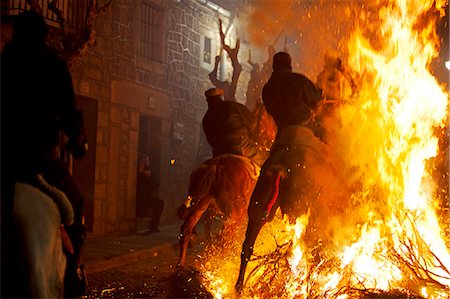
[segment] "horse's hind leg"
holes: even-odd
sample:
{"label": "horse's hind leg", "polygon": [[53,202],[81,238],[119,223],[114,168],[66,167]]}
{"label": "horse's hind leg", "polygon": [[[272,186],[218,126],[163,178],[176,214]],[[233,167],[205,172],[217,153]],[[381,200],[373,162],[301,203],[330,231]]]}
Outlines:
{"label": "horse's hind leg", "polygon": [[192,210],[185,220],[184,224],[181,226],[181,230],[179,239],[180,251],[179,262],[178,266],[181,267],[185,266],[187,249],[192,232],[195,226],[198,222],[208,207],[212,199],[209,195],[200,199],[192,208]]}

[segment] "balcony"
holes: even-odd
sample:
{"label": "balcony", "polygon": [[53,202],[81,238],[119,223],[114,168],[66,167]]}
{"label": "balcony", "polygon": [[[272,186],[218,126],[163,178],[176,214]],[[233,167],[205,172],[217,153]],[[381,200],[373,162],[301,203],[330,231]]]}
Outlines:
{"label": "balcony", "polygon": [[48,25],[56,29],[61,29],[60,25],[61,17],[64,19],[64,28],[77,31],[82,29],[85,23],[89,8],[93,1],[91,0],[79,0],[75,1],[67,0],[34,0],[30,1],[24,0],[0,0],[0,7],[2,22],[12,21],[15,15],[17,15],[24,11],[31,9],[30,3],[32,3],[39,6]]}

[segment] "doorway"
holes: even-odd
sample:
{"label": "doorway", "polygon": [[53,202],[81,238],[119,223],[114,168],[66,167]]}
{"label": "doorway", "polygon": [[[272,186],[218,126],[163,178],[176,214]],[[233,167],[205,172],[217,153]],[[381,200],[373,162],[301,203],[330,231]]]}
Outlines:
{"label": "doorway", "polygon": [[[161,181],[160,175],[161,171],[161,143],[162,121],[160,118],[152,116],[147,116],[141,115],[139,122],[138,150],[138,157],[144,154],[150,156],[150,168],[153,174],[160,183]],[[141,201],[146,200],[138,197],[136,199],[136,215],[139,215],[141,211],[138,211],[139,207],[142,207],[146,205],[146,203]]]}

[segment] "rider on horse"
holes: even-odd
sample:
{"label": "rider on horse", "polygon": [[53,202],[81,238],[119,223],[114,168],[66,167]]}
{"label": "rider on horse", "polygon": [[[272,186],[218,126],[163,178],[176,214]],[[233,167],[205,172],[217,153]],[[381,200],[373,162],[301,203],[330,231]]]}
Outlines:
{"label": "rider on horse", "polygon": [[223,101],[223,90],[216,88],[212,88],[205,91],[206,100],[208,104],[208,109],[204,117],[202,122],[205,135],[209,143],[213,149],[213,156],[215,157],[224,154],[233,154],[243,156],[253,160],[260,165],[262,161],[260,151],[254,136],[255,134],[256,123],[252,114],[247,107],[237,102],[231,101]]}
{"label": "rider on horse", "polygon": [[[181,228],[180,243],[180,266],[184,265],[186,257],[186,251],[189,239],[193,229],[203,214],[208,210],[212,216],[219,214],[239,224],[245,223],[246,213],[250,196],[259,174],[260,167],[268,151],[263,151],[255,140],[257,124],[253,115],[244,105],[236,102],[222,100],[223,93],[222,89],[212,88],[204,92],[208,103],[208,110],[203,119],[203,126],[206,137],[213,149],[213,158],[207,160],[196,168],[191,174],[187,200],[181,206],[178,211],[180,218],[186,219]],[[205,232],[210,224],[206,218],[205,223]]]}
{"label": "rider on horse", "polygon": [[313,184],[309,176],[310,166],[321,160],[323,145],[311,129],[315,126],[314,111],[319,105],[322,99],[322,91],[318,88],[304,75],[292,72],[290,54],[283,52],[279,52],[274,55],[272,76],[263,88],[262,98],[267,111],[273,118],[278,128],[278,132],[268,158],[263,165],[248,207],[248,226],[241,256],[241,264],[239,276],[236,286],[237,291],[241,291],[243,286],[245,270],[249,259],[253,251],[253,245],[260,230],[264,224],[274,216],[277,207],[281,206],[282,212],[291,216],[298,215],[303,212],[304,206],[298,202],[305,196],[315,196],[316,189],[306,184]]}

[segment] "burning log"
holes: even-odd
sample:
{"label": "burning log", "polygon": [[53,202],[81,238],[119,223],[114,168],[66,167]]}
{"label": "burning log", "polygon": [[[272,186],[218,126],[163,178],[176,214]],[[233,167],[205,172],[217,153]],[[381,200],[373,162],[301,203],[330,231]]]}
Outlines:
{"label": "burning log", "polygon": [[397,261],[398,265],[402,268],[404,272],[410,274],[405,276],[410,277],[413,285],[426,285],[438,289],[445,289],[450,292],[449,284],[450,280],[450,271],[439,257],[430,248],[423,239],[414,221],[408,218],[411,232],[412,232],[410,237],[405,235],[403,239],[400,241],[401,249],[391,248],[391,258]]}
{"label": "burning log", "polygon": [[183,269],[172,276],[172,279],[177,290],[181,297],[186,298],[198,298],[211,299],[215,298],[206,290],[203,284],[203,278],[200,272],[193,268],[187,268]]}

